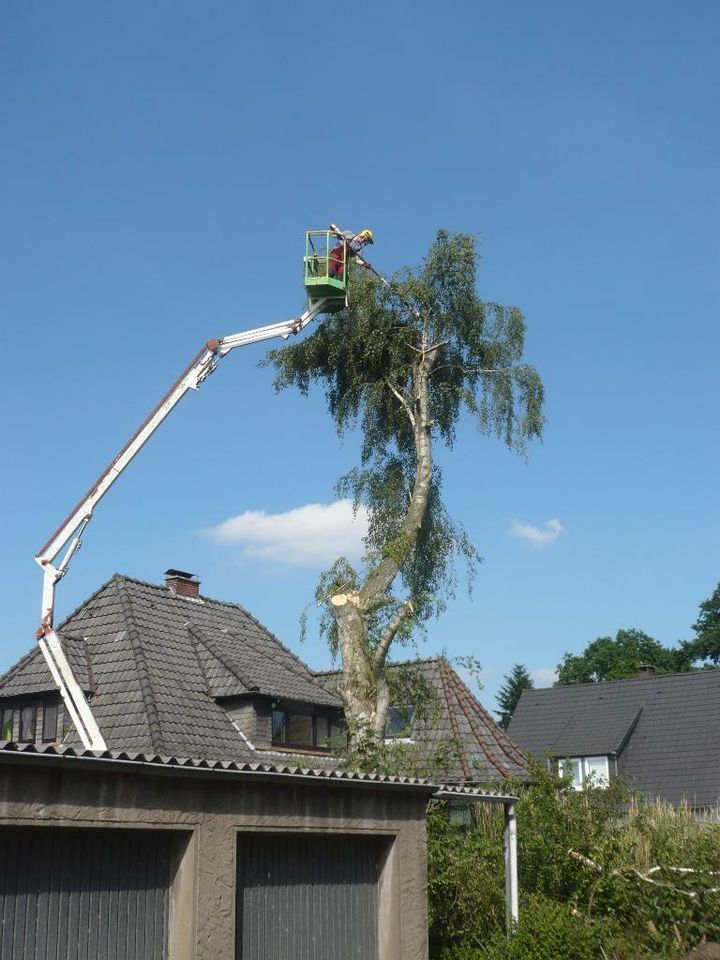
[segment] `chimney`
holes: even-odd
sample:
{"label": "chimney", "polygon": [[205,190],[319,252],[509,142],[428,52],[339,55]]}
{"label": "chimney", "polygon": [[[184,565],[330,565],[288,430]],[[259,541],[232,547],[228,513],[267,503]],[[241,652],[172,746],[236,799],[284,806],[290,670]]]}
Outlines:
{"label": "chimney", "polygon": [[640,664],[637,669],[637,678],[647,678],[655,676],[656,671],[654,666],[649,664]]}
{"label": "chimney", "polygon": [[199,597],[200,580],[191,573],[172,568],[165,571],[165,582],[171,593],[176,596],[195,599]]}

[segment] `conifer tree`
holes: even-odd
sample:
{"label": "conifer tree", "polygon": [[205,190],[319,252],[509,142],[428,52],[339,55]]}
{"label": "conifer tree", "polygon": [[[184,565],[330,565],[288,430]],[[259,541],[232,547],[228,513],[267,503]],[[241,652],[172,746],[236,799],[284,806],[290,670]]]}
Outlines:
{"label": "conifer tree", "polygon": [[505,675],[503,683],[496,697],[498,708],[497,713],[499,720],[499,724],[503,729],[507,729],[515,709],[524,690],[534,688],[534,682],[523,664],[515,664],[509,674]]}

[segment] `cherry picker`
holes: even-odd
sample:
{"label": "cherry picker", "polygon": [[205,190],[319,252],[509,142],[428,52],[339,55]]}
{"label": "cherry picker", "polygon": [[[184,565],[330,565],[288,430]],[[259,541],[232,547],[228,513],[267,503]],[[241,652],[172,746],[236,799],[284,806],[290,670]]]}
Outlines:
{"label": "cherry picker", "polygon": [[56,585],[67,573],[73,557],[82,544],[82,537],[97,505],[165,419],[190,390],[197,390],[224,357],[236,348],[278,337],[285,339],[298,334],[317,316],[342,310],[348,303],[348,271],[338,271],[333,268],[339,257],[345,265],[348,254],[367,266],[351,245],[352,235],[332,225],[329,230],[311,230],[306,232],[304,264],[304,283],[307,296],[307,307],[300,317],[207,341],[163,397],[40,550],[35,557],[43,572],[41,621],[36,637],[51,674],[61,693],[67,710],[86,749],[105,750],[106,745],[86,697],[71,668],[54,625]]}

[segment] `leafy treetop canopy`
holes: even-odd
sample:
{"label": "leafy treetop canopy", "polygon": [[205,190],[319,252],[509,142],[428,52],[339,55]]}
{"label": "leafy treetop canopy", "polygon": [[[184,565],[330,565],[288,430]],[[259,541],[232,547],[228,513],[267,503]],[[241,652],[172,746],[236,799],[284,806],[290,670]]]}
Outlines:
{"label": "leafy treetop canopy", "polygon": [[[427,388],[428,429],[433,438],[452,448],[462,411],[470,412],[482,434],[499,436],[507,445],[523,451],[526,440],[541,436],[543,387],[536,370],[522,362],[526,325],[519,309],[481,301],[476,290],[478,256],[474,237],[440,231],[418,270],[404,269],[393,277],[392,291],[367,271],[352,270],[349,307],[339,313],[324,316],[310,337],[269,353],[269,361],[276,369],[276,389],[295,385],[305,394],[315,381],[324,387],[328,409],[341,436],[359,425],[362,436],[361,464],[338,481],[337,492],[367,506],[370,518],[365,560],[368,570],[394,551],[399,559],[399,574],[413,605],[415,623],[441,610],[454,585],[452,559],[459,554],[472,567],[478,557],[461,527],[449,518],[441,498],[441,476],[434,468],[426,510],[416,543],[401,542],[400,532],[413,492],[418,468],[417,431],[412,414],[423,379]],[[322,597],[341,584],[357,590],[361,576],[345,561],[338,562],[321,583],[317,594]]]}
{"label": "leafy treetop canopy", "polygon": [[685,660],[677,650],[666,647],[639,629],[618,630],[615,638],[608,636],[600,637],[588,644],[580,655],[566,654],[558,667],[558,679],[556,685],[609,681],[634,677],[641,665],[652,665],[658,673],[672,673],[686,669]]}
{"label": "leafy treetop canopy", "polygon": [[695,638],[682,644],[683,651],[694,660],[707,660],[716,666],[720,666],[720,582],[711,596],[700,604],[700,614],[692,628],[696,634]]}

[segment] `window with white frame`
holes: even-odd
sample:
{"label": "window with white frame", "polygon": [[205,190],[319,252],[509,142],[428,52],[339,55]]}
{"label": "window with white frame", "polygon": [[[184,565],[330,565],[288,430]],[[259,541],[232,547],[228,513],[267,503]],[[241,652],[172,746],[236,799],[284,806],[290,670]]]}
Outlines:
{"label": "window with white frame", "polygon": [[401,706],[390,706],[388,713],[386,725],[385,736],[385,740],[398,739],[409,739],[412,735],[412,728],[415,712],[415,707],[411,705],[403,705]]}
{"label": "window with white frame", "polygon": [[607,756],[593,756],[591,757],[584,757],[564,758],[559,761],[559,772],[561,776],[570,778],[573,789],[578,790],[591,786],[606,788],[609,784],[609,760]]}

